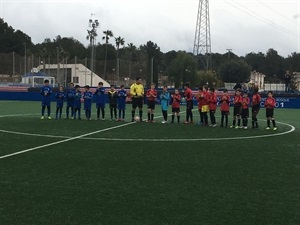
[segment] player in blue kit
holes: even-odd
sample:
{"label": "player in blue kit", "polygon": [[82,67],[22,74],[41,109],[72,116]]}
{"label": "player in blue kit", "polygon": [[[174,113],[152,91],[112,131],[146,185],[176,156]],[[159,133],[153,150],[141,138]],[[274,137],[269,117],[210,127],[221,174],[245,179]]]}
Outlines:
{"label": "player in blue kit", "polygon": [[124,88],[124,85],[122,85],[121,84],[120,89],[118,92],[118,112],[119,114],[118,121],[120,121],[124,122],[125,117],[126,101],[127,96],[127,92]]}
{"label": "player in blue kit", "polygon": [[59,91],[60,92],[57,92],[55,96],[56,100],[56,119],[61,119],[63,105],[65,97],[66,97],[62,86],[60,86]]}
{"label": "player in blue kit", "polygon": [[90,88],[87,84],[85,87],[85,91],[83,95],[84,103],[84,107],[86,118],[87,120],[91,120],[91,110],[93,94],[92,93],[90,90]]}
{"label": "player in blue kit", "polygon": [[76,119],[76,114],[78,111],[78,119],[81,120],[81,103],[82,95],[80,90],[80,86],[78,85],[76,85],[75,88],[74,104],[74,117],[72,118]]}
{"label": "player in blue kit", "polygon": [[67,100],[66,115],[66,119],[69,119],[69,110],[71,107],[71,117],[73,117],[74,111],[74,100],[75,92],[74,83],[70,83],[69,89],[67,90],[67,94],[66,96]]}
{"label": "player in blue kit", "polygon": [[99,82],[95,93],[96,99],[97,116],[97,120],[101,119],[100,118],[100,111],[101,109],[102,116],[102,120],[105,120],[105,102],[106,98],[105,93],[105,88],[103,86],[103,82]]}
{"label": "player in blue kit", "polygon": [[167,123],[167,114],[168,116],[167,112],[170,98],[170,95],[167,89],[167,86],[165,85],[164,84],[162,92],[160,96],[162,112],[163,116],[163,120],[162,123]]}
{"label": "player in blue kit", "polygon": [[50,114],[51,112],[51,102],[50,97],[52,93],[52,89],[49,85],[49,80],[44,80],[44,85],[41,90],[42,100],[42,106],[41,115],[42,113],[41,119],[43,120],[44,118],[45,110],[46,106],[47,108],[48,119],[51,120]]}

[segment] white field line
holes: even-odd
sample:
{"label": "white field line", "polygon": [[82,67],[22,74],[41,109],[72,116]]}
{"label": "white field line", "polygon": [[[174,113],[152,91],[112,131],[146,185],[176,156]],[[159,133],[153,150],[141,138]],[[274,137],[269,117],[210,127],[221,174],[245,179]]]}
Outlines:
{"label": "white field line", "polygon": [[51,146],[67,142],[78,139],[91,135],[107,131],[115,129],[126,126],[130,125],[135,124],[135,122],[132,122],[128,123],[112,127],[103,129],[96,131],[81,135],[74,137],[59,141],[43,145],[27,149],[13,153],[1,156],[0,155],[0,160],[6,158],[21,154],[32,151],[40,149]]}
{"label": "white field line", "polygon": [[[43,145],[27,149],[13,153],[1,156],[0,155],[0,160],[6,158],[21,154],[32,151],[55,145],[62,143],[63,143],[78,139],[81,139],[88,136],[95,134],[100,133],[111,130],[126,126],[131,125],[137,123],[135,122],[128,122],[130,123],[122,124],[120,125],[107,128],[92,132],[74,137],[68,138],[64,140],[59,141]],[[4,132],[8,133],[8,131],[2,130],[0,130],[2,132]],[[158,116],[154,118],[159,118],[163,116]],[[14,132],[15,134],[19,134],[21,133],[15,132]],[[21,114],[20,114],[18,115],[23,115]],[[5,117],[3,116],[2,116],[0,117]],[[54,137],[53,135],[52,137]]]}
{"label": "white field line", "polygon": [[[178,142],[199,141],[209,141],[216,140],[214,141],[231,140],[249,139],[260,138],[271,137],[275,136],[279,136],[287,134],[294,132],[296,128],[290,124],[285,123],[277,121],[278,124],[281,124],[290,127],[291,129],[287,131],[278,133],[278,131],[275,133],[260,135],[250,136],[228,137],[203,138],[194,138],[186,139],[188,138],[180,139],[182,138],[173,139],[167,138],[161,139],[133,138],[128,138],[124,139],[120,138],[99,138],[87,137],[77,138],[80,139],[84,140],[103,141],[139,141],[158,142],[173,141]],[[0,130],[0,132],[19,135],[32,136],[40,137],[53,138],[69,139],[73,137],[67,136],[51,135],[43,134],[27,133],[14,131]],[[159,118],[163,116],[158,116],[154,118]],[[174,126],[176,126],[175,123]],[[271,132],[273,131],[268,131]]]}

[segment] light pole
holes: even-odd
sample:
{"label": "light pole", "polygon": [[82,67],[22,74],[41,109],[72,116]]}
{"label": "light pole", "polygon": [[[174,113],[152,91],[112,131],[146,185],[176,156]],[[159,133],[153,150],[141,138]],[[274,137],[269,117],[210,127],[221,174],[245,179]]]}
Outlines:
{"label": "light pole", "polygon": [[230,61],[230,54],[232,50],[233,49],[226,49],[228,52],[228,61]]}
{"label": "light pole", "polygon": [[24,44],[25,51],[24,56],[24,74],[26,74],[27,66],[27,46],[25,42]]}
{"label": "light pole", "polygon": [[113,75],[113,86],[115,83],[115,68],[112,69]]}
{"label": "light pole", "polygon": [[89,27],[91,27],[91,30],[88,30],[88,34],[87,39],[90,40],[91,52],[91,69],[90,67],[91,73],[91,78],[90,85],[92,88],[93,84],[93,71],[94,67],[95,49],[95,39],[97,35],[97,28],[98,28],[100,24],[98,20],[89,19]]}

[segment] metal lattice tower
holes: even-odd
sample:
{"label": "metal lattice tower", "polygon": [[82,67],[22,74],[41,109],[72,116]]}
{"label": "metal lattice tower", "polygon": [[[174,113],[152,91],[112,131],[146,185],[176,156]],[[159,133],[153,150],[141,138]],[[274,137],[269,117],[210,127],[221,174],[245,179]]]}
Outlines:
{"label": "metal lattice tower", "polygon": [[197,19],[195,34],[193,53],[195,55],[199,57],[199,69],[203,69],[207,71],[212,69],[211,68],[211,42],[210,29],[209,8],[209,0],[199,0],[199,5]]}

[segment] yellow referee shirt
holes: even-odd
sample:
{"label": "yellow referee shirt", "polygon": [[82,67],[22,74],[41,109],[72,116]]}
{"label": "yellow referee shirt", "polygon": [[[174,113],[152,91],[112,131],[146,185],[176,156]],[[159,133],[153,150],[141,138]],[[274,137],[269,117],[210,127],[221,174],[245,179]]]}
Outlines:
{"label": "yellow referee shirt", "polygon": [[143,97],[144,93],[144,88],[142,84],[139,84],[135,83],[131,85],[130,90],[130,94],[133,96],[131,97],[138,98]]}

